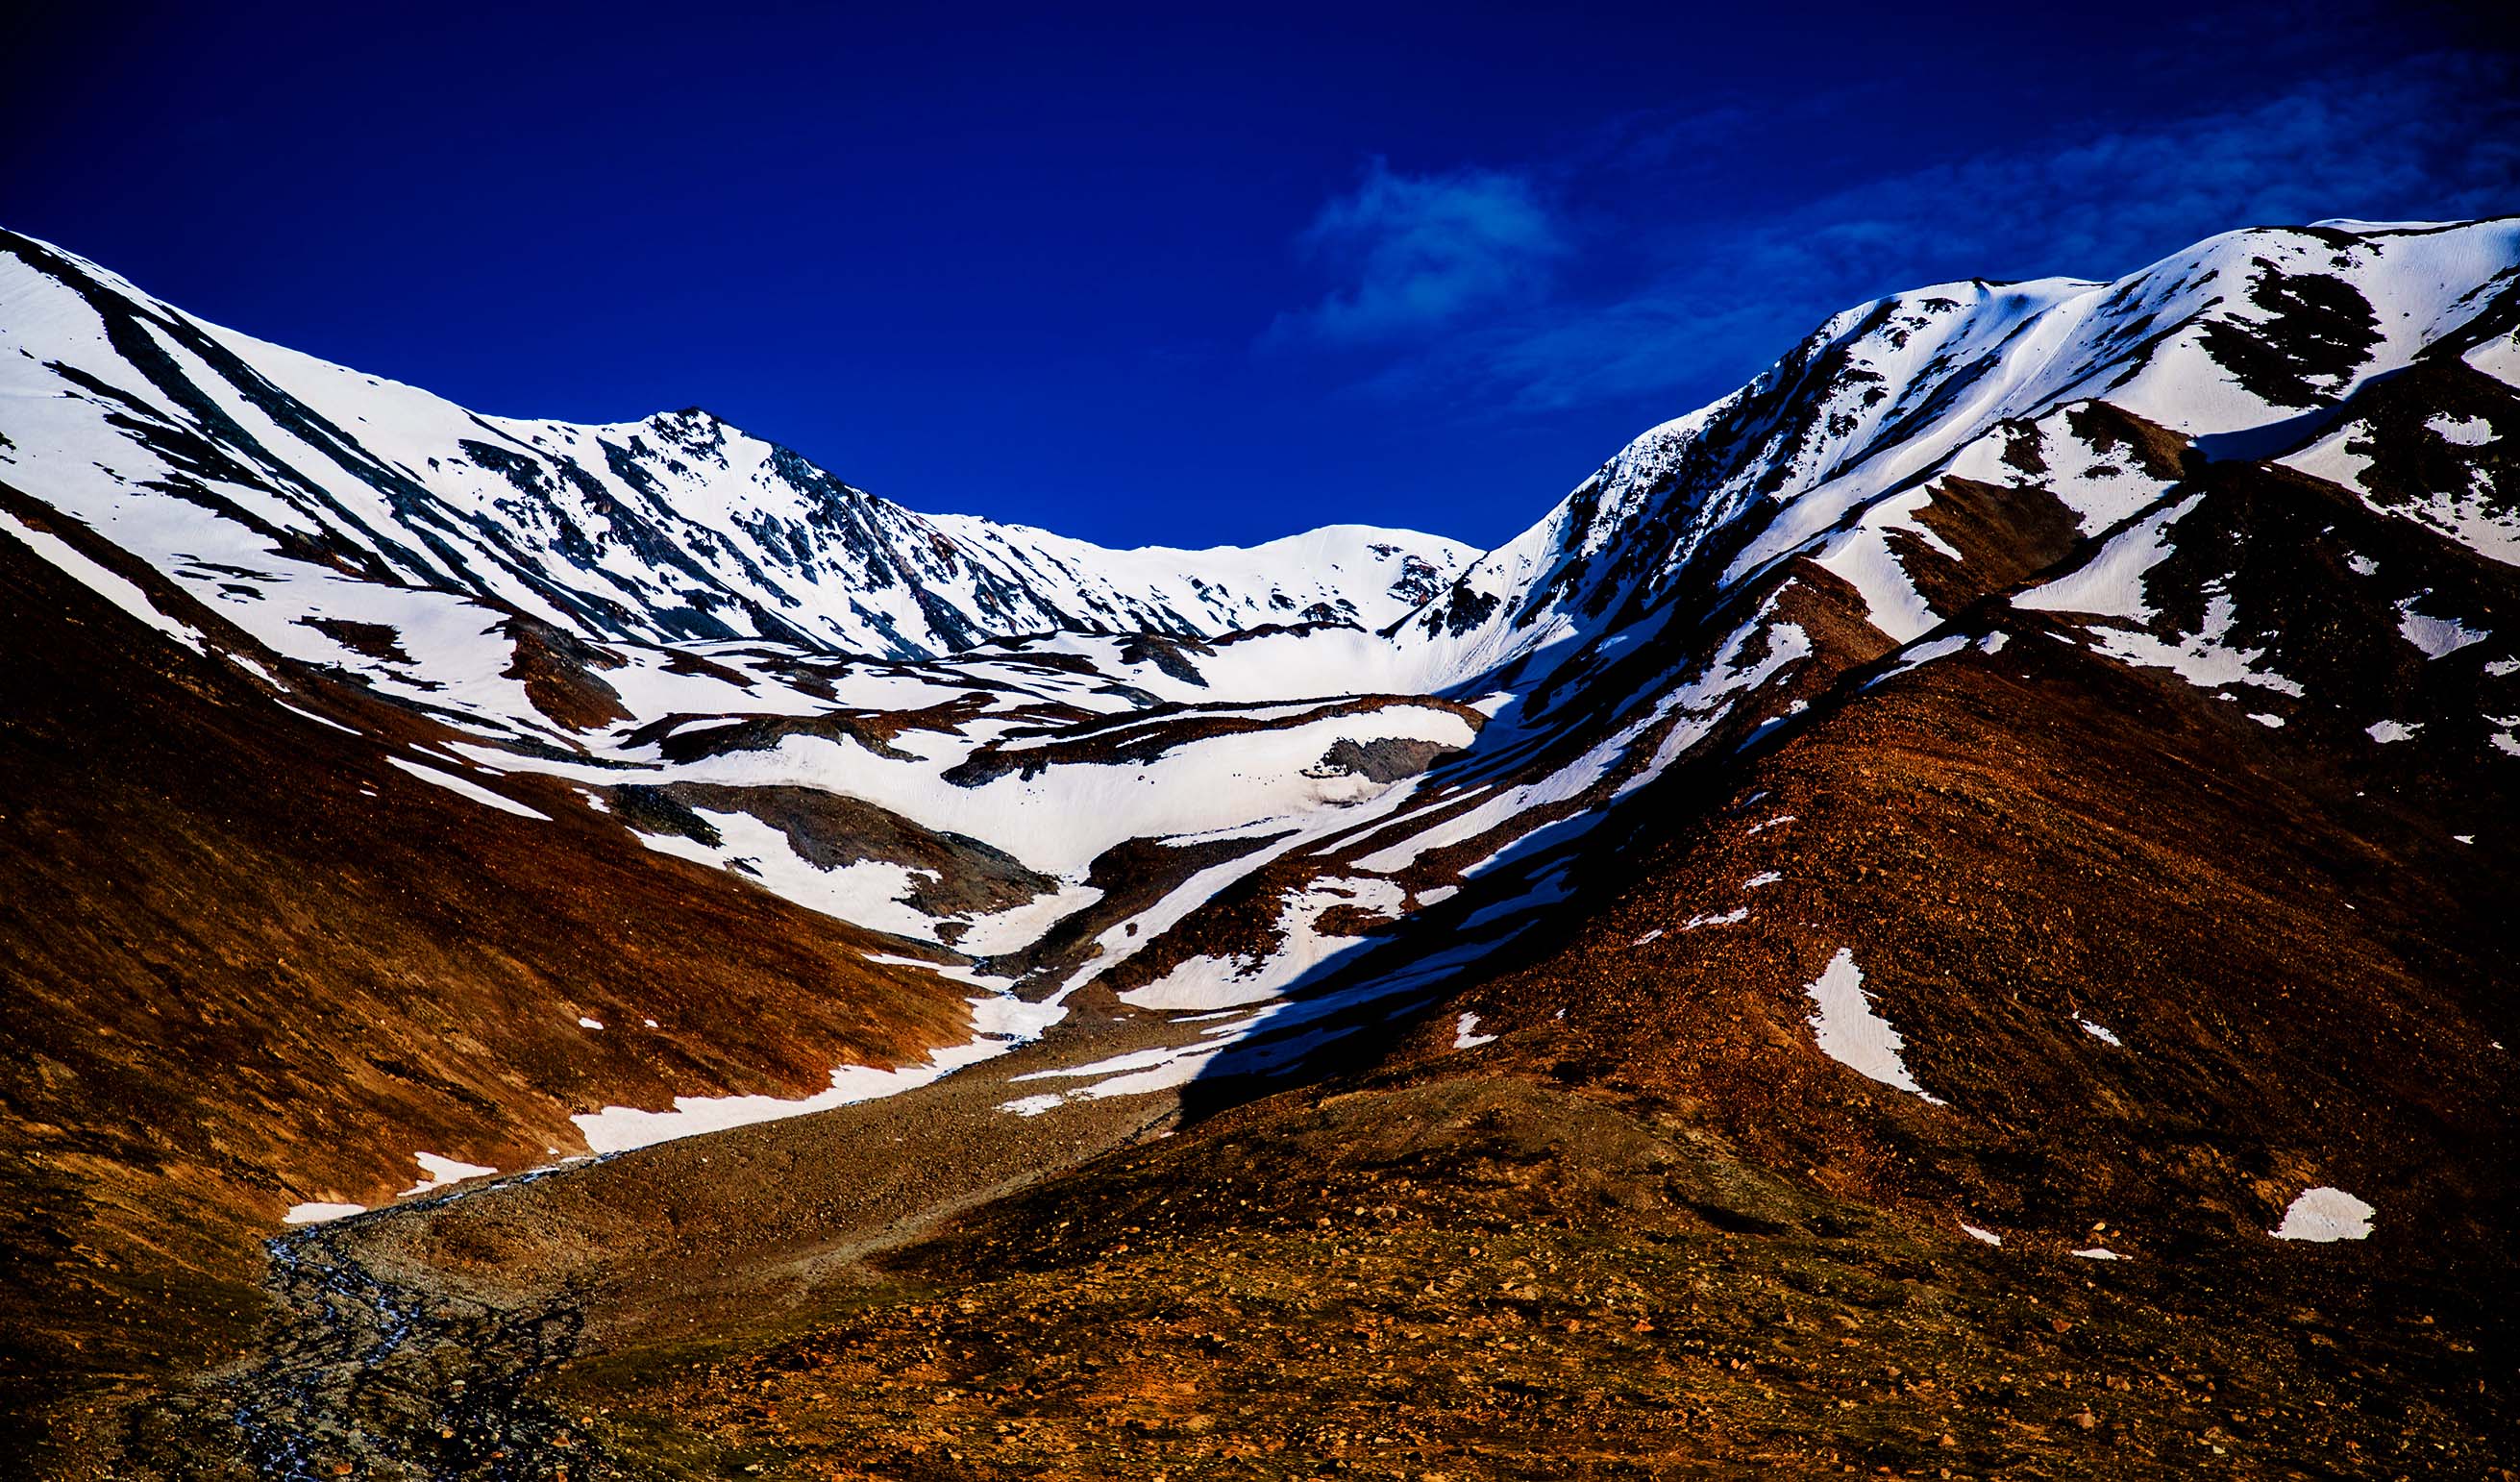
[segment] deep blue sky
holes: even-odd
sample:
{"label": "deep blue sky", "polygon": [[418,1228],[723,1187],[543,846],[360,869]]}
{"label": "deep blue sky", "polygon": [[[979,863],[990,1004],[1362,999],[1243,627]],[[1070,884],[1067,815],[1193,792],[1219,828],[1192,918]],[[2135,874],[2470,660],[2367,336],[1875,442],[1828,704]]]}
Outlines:
{"label": "deep blue sky", "polygon": [[20,28],[1,116],[0,223],[60,242],[202,316],[495,413],[610,422],[698,403],[915,509],[983,513],[1115,544],[1252,541],[1331,519],[1412,525],[1489,544],[1515,532],[1637,431],[1736,385],[1825,313],[1881,292],[1954,277],[2115,276],[2219,229],[2336,214],[2401,219],[2520,210],[2520,85],[2480,22],[2452,10],[2016,5],[1917,21],[1889,6],[1403,7],[1349,3],[1329,8],[1164,6],[1056,21],[1029,7],[517,7],[460,22],[451,8],[53,7]]}

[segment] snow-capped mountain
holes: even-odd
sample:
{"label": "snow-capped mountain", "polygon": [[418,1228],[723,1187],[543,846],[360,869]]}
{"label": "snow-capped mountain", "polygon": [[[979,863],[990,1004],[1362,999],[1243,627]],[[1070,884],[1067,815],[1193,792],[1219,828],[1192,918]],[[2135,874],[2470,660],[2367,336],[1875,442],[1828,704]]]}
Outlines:
{"label": "snow-capped mountain", "polygon": [[[2101,1215],[2072,1188],[2106,1188],[2184,1241],[2263,1236],[2318,1168],[2449,1229],[2509,1184],[2459,1126],[2498,1126],[2500,945],[2520,754],[2520,218],[2449,225],[2325,224],[2221,236],[2116,281],[1940,284],[1836,314],[1743,388],[1638,437],[1515,540],[1480,556],[1438,538],[1339,526],[1238,552],[1108,551],[978,519],[912,515],[696,411],[600,428],[495,419],[204,325],[55,247],[0,236],[0,572],[52,666],[22,714],[127,686],[217,782],[155,791],[147,756],[113,774],[147,808],[9,809],[37,899],[93,900],[125,946],[150,917],[100,867],[199,817],[218,827],[162,874],[203,900],[249,855],[274,933],[360,969],[359,937],[286,899],[292,849],[335,891],[415,894],[498,962],[453,1008],[424,995],[390,1055],[346,1030],[449,966],[396,962],[348,1007],[272,997],[261,938],[151,967],[188,1002],[250,1001],[287,1048],[226,1081],[155,1047],[177,1031],[108,1013],[59,961],[22,1036],[111,1048],[122,1083],[182,1084],[224,1119],[133,1121],[127,1164],[203,1170],[236,1220],[390,1200],[418,1165],[512,1168],[581,1147],[602,1153],[899,1088],[1079,1023],[1129,1036],[1118,1053],[1035,1071],[998,1110],[1023,1119],[1278,1075],[1341,1055],[1370,1067],[1472,1054],[1688,1107],[1784,1170],[1846,1156],[1871,1195],[2055,1246]],[[701,923],[662,966],[697,978],[781,919],[811,958],[707,976],[738,1025],[652,979],[677,911]],[[47,1070],[13,1091],[36,1128],[131,1114]],[[583,974],[530,924],[546,914],[620,931],[628,957]],[[2143,1136],[2225,1120],[2229,1146],[2165,1162]],[[228,817],[224,800],[302,753],[312,781]],[[75,793],[83,719],[25,754]],[[2060,1137],[2091,1164],[2026,1193],[2011,1172],[2057,1161]],[[325,1139],[259,1134],[285,1107],[323,1109]],[[362,830],[395,864],[363,874]],[[842,1058],[828,1092],[795,1070]]]}
{"label": "snow-capped mountain", "polygon": [[[1740,391],[1640,436],[1520,537],[1479,558],[1438,539],[1337,526],[1240,552],[1110,551],[972,518],[912,515],[695,411],[603,428],[500,420],[201,324],[94,266],[23,238],[1,239],[12,423],[0,472],[284,658],[357,681],[467,732],[426,764],[563,778],[649,846],[732,869],[819,911],[984,963],[1001,982],[1114,985],[1148,1006],[1208,1007],[1271,996],[1380,942],[1316,928],[1395,922],[1459,892],[1460,943],[1502,943],[1567,891],[1586,837],[1663,775],[1779,729],[1860,665],[1945,657],[2015,612],[2056,613],[2101,653],[2287,693],[2260,662],[2289,645],[2280,613],[2225,572],[2174,596],[2145,574],[2209,509],[2199,470],[2272,458],[2497,561],[2520,545],[2506,441],[2520,223],[2318,228],[2232,233],[2113,283],[1942,284],[1838,313]],[[2461,648],[2492,632],[2479,600],[2435,584],[2390,609]],[[2427,734],[2517,746],[2499,700]],[[2414,385],[2440,416],[2392,412]],[[1118,892],[1122,868],[1166,889]],[[2434,723],[2373,714],[2349,729]]]}
{"label": "snow-capped mountain", "polygon": [[[159,1340],[92,1317],[172,1290],[242,1290],[271,1224],[390,1204],[457,1181],[944,1085],[949,1108],[883,1133],[872,1168],[945,1126],[939,1160],[1143,1132],[1115,1112],[1353,1068],[1354,1145],[1469,1153],[1474,1199],[1597,1185],[1524,1163],[1637,1145],[1566,1130],[1629,1105],[1704,1145],[1732,1148],[1728,1190],[1809,1180],[1829,1241],[1886,1219],[1977,1260],[2213,1259],[2214,1285],[2292,1238],[2302,1198],[2354,1215],[2391,1270],[2505,1268],[2512,1185],[2507,935],[2520,762],[2520,220],[2236,231],[2109,283],[1941,284],[1836,314],[1740,391],[1644,433],[1500,551],[1343,525],[1245,550],[1123,552],[882,502],[701,413],[595,427],[491,418],[203,324],[57,248],[0,236],[0,754],[14,790],[0,817],[9,1165],[36,1171],[7,1250],[118,1296],[0,1295],[0,1321],[55,1334],[58,1365],[146,1370]],[[1160,1199],[1090,1184],[1055,1220],[1104,1221],[1096,1260],[1167,1260],[1168,1210],[1255,1210],[1334,1172],[1206,1188],[1268,1121],[1185,1123]],[[691,1144],[651,1148],[673,1253],[752,1240],[753,1196]],[[1613,1219],[1781,1231],[1786,1204],[1733,1216],[1731,1192],[1622,1186]],[[220,1456],[255,1408],[196,1404],[130,1444]],[[1561,1095],[1581,1109],[1500,1138],[1507,1099]],[[779,1274],[851,1190],[760,1243]],[[1299,1233],[1375,1208],[1379,1185],[1341,1193]],[[1536,1231],[1608,1216],[1552,1204],[1501,1225]],[[434,1420],[390,1443],[428,1454],[460,1429]],[[1270,1155],[1296,1171],[1324,1145],[1307,1131]],[[256,1404],[316,1404],[293,1380]]]}
{"label": "snow-capped mountain", "polygon": [[267,599],[269,583],[320,574],[475,597],[590,639],[768,639],[881,656],[932,657],[991,636],[1059,630],[1208,635],[1274,622],[1386,623],[1424,600],[1475,553],[1444,538],[1352,526],[1329,526],[1251,549],[1109,551],[1048,533],[967,516],[924,516],[848,485],[795,454],[693,409],[602,427],[480,416],[423,391],[313,359],[194,319],[88,262],[34,240],[0,232],[0,338],[14,351],[0,367],[0,389],[14,409],[0,466],[244,619],[266,643],[292,652],[290,623],[254,619],[291,604]]}
{"label": "snow-capped mountain", "polygon": [[[1864,590],[1873,624],[1904,643],[1931,625],[1932,613],[1886,546],[1942,474],[2000,482],[2035,476],[2070,505],[2083,530],[2101,531],[2163,487],[2097,455],[2070,473],[2040,467],[2044,445],[2077,440],[2068,413],[2101,404],[2151,423],[2216,458],[2281,456],[2347,419],[2339,407],[2422,361],[2505,386],[2520,375],[2510,332],[2520,312],[2520,223],[2508,219],[2466,226],[2381,226],[2345,222],[2220,236],[2115,282],[1954,283],[1903,292],[1836,314],[1742,389],[1640,436],[1523,535],[1480,559],[1414,625],[1418,641],[1456,652],[1455,665],[1492,665],[1610,629],[1675,592],[1697,601],[1802,554]],[[2373,492],[2372,498],[2504,560],[2520,545],[2520,500],[2485,465],[2442,493]]]}
{"label": "snow-capped mountain", "polygon": [[[2076,553],[2139,545],[2197,514],[2196,470],[2273,457],[2496,561],[2520,544],[2504,440],[2520,224],[2318,228],[2233,233],[2115,282],[1949,283],[1836,314],[1748,386],[1639,437],[1522,536],[1480,558],[1439,539],[1337,526],[1240,552],[1104,551],[1035,531],[902,511],[696,411],[601,428],[495,419],[200,323],[91,265],[25,238],[0,238],[11,426],[0,469],[55,511],[146,564],[279,657],[339,673],[471,731],[464,765],[563,776],[613,807],[649,844],[729,866],[845,920],[1043,973],[1031,951],[1063,919],[1067,982],[1153,975],[1152,998],[1236,997],[1288,984],[1328,952],[1313,920],[1391,919],[1481,876],[1482,894],[1539,904],[1564,894],[1563,857],[1624,798],[1736,731],[1776,727],[1853,667],[1899,648],[1949,651],[1948,625],[1986,601],[2088,617],[2104,652],[2238,675],[2283,638],[2244,590],[2182,603],[2126,585],[2139,554],[2087,565]],[[1112,850],[1145,839],[1196,840],[1241,859],[1200,867],[1195,896],[1114,917],[1090,878]],[[890,842],[833,846],[794,814],[797,789],[880,811]],[[1202,913],[1241,889],[1272,896],[1275,926],[1218,956]],[[2472,602],[2436,588],[2404,601],[2443,632],[2488,633]],[[973,841],[1011,861],[990,890],[949,909]],[[2447,424],[2389,411],[2407,384],[2433,386]],[[979,900],[1020,907],[1025,928],[982,924]],[[1182,988],[1182,972],[1241,987]]]}

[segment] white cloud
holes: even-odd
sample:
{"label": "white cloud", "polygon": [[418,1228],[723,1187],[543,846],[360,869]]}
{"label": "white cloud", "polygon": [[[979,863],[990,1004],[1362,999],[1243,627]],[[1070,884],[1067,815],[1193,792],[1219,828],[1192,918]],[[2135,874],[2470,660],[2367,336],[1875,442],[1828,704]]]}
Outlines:
{"label": "white cloud", "polygon": [[1568,251],[1568,243],[1529,177],[1503,171],[1465,170],[1426,175],[1398,175],[1376,157],[1355,190],[1327,203],[1298,243],[1308,257],[1331,266],[1343,283],[1303,313],[1282,317],[1272,333],[1340,343],[1375,342],[1449,326],[1472,309],[1544,295],[1549,290],[1552,264]]}

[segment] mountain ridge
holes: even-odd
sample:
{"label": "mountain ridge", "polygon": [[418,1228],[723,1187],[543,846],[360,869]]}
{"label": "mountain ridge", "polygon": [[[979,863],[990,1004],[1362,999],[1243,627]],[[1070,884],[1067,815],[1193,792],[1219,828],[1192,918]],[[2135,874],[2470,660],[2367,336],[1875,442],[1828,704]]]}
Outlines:
{"label": "mountain ridge", "polygon": [[[909,657],[954,651],[987,634],[1084,627],[1204,633],[1286,615],[1349,621],[1411,596],[1467,554],[1458,543],[1415,533],[1337,525],[1256,548],[1113,550],[970,516],[923,516],[843,483],[797,455],[695,409],[594,427],[473,415],[415,388],[350,371],[194,320],[100,268],[29,238],[0,233],[16,282],[2,289],[13,339],[58,336],[64,352],[94,345],[65,297],[98,319],[109,354],[84,370],[59,358],[51,390],[93,399],[141,442],[160,438],[158,467],[104,472],[126,483],[151,476],[264,534],[294,529],[330,563],[503,598],[589,637],[773,637]],[[1278,559],[1299,556],[1322,568],[1388,566],[1382,591],[1334,592]],[[297,498],[288,510],[254,509],[214,493],[214,485],[276,481]],[[139,386],[100,382],[96,372],[115,364],[142,372]],[[645,572],[625,567],[613,553],[626,548]]]}

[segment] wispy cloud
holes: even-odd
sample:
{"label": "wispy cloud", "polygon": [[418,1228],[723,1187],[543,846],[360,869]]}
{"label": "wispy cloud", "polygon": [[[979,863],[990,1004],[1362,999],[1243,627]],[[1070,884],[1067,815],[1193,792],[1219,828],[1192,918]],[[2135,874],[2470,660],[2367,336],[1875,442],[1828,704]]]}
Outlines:
{"label": "wispy cloud", "polygon": [[1305,311],[1280,317],[1272,335],[1346,345],[1389,342],[1452,327],[1471,310],[1525,305],[1549,293],[1552,264],[1569,250],[1569,243],[1528,175],[1479,168],[1425,175],[1399,174],[1378,157],[1369,163],[1356,190],[1328,202],[1297,242],[1305,257],[1325,266],[1342,284]]}
{"label": "wispy cloud", "polygon": [[[1498,265],[1422,270],[1459,288],[1425,290],[1444,313],[1401,313],[1421,248],[1397,249],[1312,312],[1316,324],[1372,328],[1322,337],[1380,344],[1386,358],[1367,383],[1385,394],[1444,396],[1538,412],[1619,399],[1712,394],[1745,378],[1829,312],[1888,292],[1959,277],[2117,276],[2224,229],[2343,216],[2435,219],[2520,211],[2520,78],[2506,58],[2438,54],[2142,127],[1980,153],[1883,175],[1754,218],[1704,215],[1702,195],[1631,188],[1593,194],[1628,202],[1693,202],[1687,211],[1629,204],[1594,238],[1654,243],[1650,251],[1616,264],[1571,255],[1574,234],[1536,210],[1538,181],[1620,166],[1649,172],[1687,150],[1644,143],[1613,167],[1597,158],[1538,161],[1519,175],[1470,171],[1442,180],[1524,183],[1502,197],[1531,209],[1532,251],[1497,248]],[[1307,242],[1348,220],[1369,198],[1419,188],[1375,166],[1364,190],[1326,210]],[[1676,123],[1699,150],[1721,148],[1719,112]],[[1483,299],[1490,311],[1465,321],[1460,308]]]}

